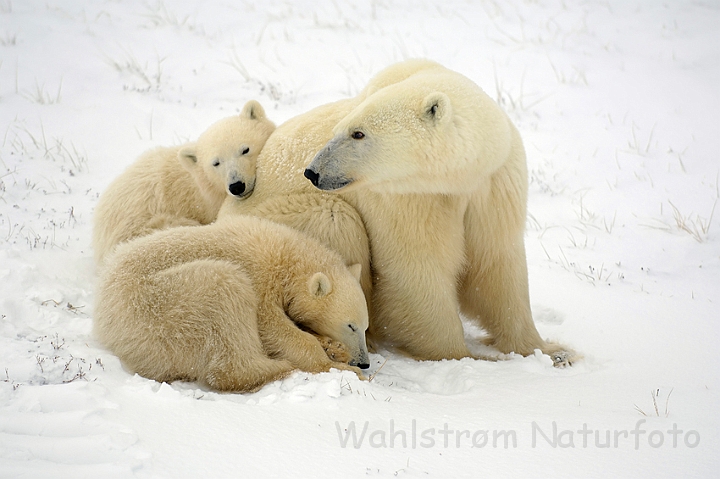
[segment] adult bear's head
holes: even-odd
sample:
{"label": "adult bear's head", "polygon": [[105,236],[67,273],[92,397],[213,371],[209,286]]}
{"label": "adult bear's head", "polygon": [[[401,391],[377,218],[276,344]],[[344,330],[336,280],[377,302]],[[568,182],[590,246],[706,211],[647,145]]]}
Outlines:
{"label": "adult bear's head", "polygon": [[433,151],[443,147],[439,144],[443,135],[447,135],[443,126],[449,123],[452,109],[449,98],[442,92],[428,93],[422,101],[410,102],[406,95],[398,96],[393,94],[394,88],[386,88],[376,93],[361,104],[334,128],[334,136],[316,156],[305,171],[305,176],[319,189],[329,191],[365,185],[391,184],[411,178],[417,188],[417,178],[431,175]]}
{"label": "adult bear's head", "polygon": [[476,85],[464,76],[439,66],[424,70],[396,83],[383,87],[371,94],[337,124],[333,131],[333,137],[317,154],[305,171],[305,176],[318,188],[325,191],[348,190],[364,187],[387,193],[451,194],[474,191],[480,186],[479,180],[496,170],[508,157],[511,143],[511,130],[507,117],[491,99]]}

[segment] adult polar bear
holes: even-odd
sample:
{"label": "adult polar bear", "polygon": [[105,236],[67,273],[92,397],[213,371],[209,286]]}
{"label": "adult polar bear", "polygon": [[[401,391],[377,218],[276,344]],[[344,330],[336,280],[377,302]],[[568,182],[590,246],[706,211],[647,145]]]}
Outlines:
{"label": "adult polar bear", "polygon": [[[249,199],[241,201],[227,199],[220,214],[256,214],[289,224],[314,235],[344,256],[348,264],[363,262],[367,238],[372,256],[372,291],[365,289],[371,307],[370,336],[420,359],[436,360],[469,357],[459,313],[478,322],[489,334],[488,342],[504,353],[531,354],[537,348],[550,355],[558,367],[570,363],[572,353],[561,346],[542,340],[535,327],[530,310],[524,240],[527,194],[527,170],[521,137],[504,112],[472,81],[431,61],[412,60],[391,66],[379,73],[357,97],[322,106],[282,124],[271,136],[258,159],[255,191]],[[355,216],[350,205],[360,214],[361,225]]]}

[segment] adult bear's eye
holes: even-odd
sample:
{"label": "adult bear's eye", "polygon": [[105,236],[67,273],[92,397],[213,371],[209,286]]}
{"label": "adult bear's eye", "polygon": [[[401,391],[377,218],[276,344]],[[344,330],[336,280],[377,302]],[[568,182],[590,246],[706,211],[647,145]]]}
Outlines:
{"label": "adult bear's eye", "polygon": [[360,140],[364,138],[365,136],[365,134],[361,131],[356,131],[352,133],[351,136],[353,139]]}
{"label": "adult bear's eye", "polygon": [[212,166],[217,167],[220,165],[220,161],[219,159],[215,159],[212,164]]}
{"label": "adult bear's eye", "polygon": [[242,155],[247,155],[249,152],[250,150],[247,146],[246,148],[242,150]]}

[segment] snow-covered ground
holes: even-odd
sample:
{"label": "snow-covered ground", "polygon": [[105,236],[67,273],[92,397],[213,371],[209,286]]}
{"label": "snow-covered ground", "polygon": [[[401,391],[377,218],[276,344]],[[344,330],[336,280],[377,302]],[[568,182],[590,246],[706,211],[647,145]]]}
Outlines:
{"label": "snow-covered ground", "polygon": [[[132,1],[0,0],[0,477],[60,478],[339,477],[716,477],[720,468],[720,359],[720,205],[720,8],[716,2],[459,0],[279,1]],[[526,241],[534,315],[542,335],[582,351],[586,359],[566,370],[553,369],[549,357],[515,357],[503,362],[462,361],[418,362],[384,352],[372,356],[371,383],[339,371],[318,375],[299,373],[252,394],[217,394],[186,383],[160,384],[130,374],[91,337],[95,276],[90,240],[94,205],[108,183],[147,148],[192,140],[216,119],[239,110],[248,99],[257,98],[277,124],[318,105],[356,94],[372,75],[389,64],[411,57],[429,57],[472,78],[507,110],[525,138],[531,179]],[[481,332],[467,324],[468,341],[475,345]]]}

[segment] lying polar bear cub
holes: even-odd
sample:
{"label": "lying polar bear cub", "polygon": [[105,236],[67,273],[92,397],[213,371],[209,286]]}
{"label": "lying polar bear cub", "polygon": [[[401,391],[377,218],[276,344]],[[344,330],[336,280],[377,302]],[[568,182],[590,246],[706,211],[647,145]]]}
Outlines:
{"label": "lying polar bear cub", "polygon": [[[159,381],[185,380],[202,382],[220,391],[252,391],[297,369],[318,373],[333,368],[353,371],[362,377],[360,370],[370,367],[365,335],[368,324],[368,310],[360,282],[360,265],[346,267],[340,256],[317,241],[293,229],[255,217],[239,216],[220,223],[197,227],[180,227],[162,231],[119,245],[109,257],[101,276],[95,311],[94,332],[101,342],[121,359],[125,366],[145,377]],[[330,346],[302,329],[309,330],[343,344],[349,355],[349,364],[331,360],[323,347]]]}
{"label": "lying polar bear cub", "polygon": [[96,262],[99,266],[107,254],[119,243],[169,227],[208,224],[216,219],[220,206],[228,194],[242,199],[253,193],[257,155],[276,126],[266,118],[262,105],[253,100],[247,103],[240,114],[222,119],[214,124],[198,138],[197,142],[181,146],[156,148],[145,153],[123,173],[113,181],[101,197],[96,208],[93,241]]}

